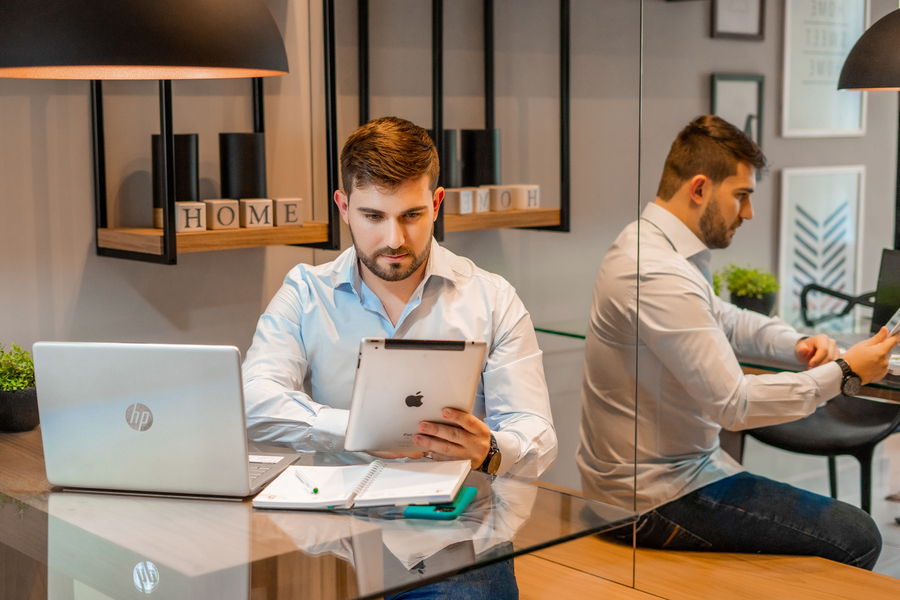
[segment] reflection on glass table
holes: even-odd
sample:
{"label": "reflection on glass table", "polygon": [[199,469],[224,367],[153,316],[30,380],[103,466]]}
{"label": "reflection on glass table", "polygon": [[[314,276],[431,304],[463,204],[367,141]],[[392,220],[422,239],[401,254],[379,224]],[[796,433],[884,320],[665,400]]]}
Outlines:
{"label": "reflection on glass table", "polygon": [[[633,513],[528,483],[472,472],[465,483],[478,489],[477,496],[460,518],[451,522],[403,519],[401,507],[384,507],[335,512],[253,509],[249,502],[119,495],[66,491],[47,485],[40,456],[40,429],[24,435],[0,434],[0,569],[6,572],[29,573],[28,577],[0,582],[0,598],[29,597],[46,587],[48,599],[156,598],[248,600],[259,597],[338,600],[384,596],[634,521]],[[359,462],[359,455],[304,455],[303,462],[322,464]]]}
{"label": "reflection on glass table", "polygon": [[[535,331],[548,334],[584,340],[589,329],[589,319],[578,319],[562,320],[536,324]],[[900,375],[889,374],[881,380],[863,386],[862,395],[887,401],[900,402]],[[760,357],[738,355],[738,361],[746,374],[760,374],[798,370],[799,365],[783,363]],[[798,330],[806,334],[815,334],[811,331]],[[828,334],[835,335],[833,331]]]}

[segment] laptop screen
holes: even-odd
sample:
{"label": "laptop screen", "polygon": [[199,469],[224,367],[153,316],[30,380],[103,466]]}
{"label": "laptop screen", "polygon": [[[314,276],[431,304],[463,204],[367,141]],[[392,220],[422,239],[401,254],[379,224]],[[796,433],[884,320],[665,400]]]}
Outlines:
{"label": "laptop screen", "polygon": [[876,289],[875,304],[872,317],[871,332],[875,333],[884,326],[900,306],[900,250],[883,249],[878,281]]}

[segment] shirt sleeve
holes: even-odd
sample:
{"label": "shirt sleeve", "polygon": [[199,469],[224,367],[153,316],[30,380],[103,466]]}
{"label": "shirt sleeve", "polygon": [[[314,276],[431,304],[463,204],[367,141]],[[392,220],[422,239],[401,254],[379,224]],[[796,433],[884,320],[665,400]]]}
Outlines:
{"label": "shirt sleeve", "polygon": [[286,443],[300,451],[342,452],[349,411],[330,407],[314,402],[310,396],[302,391],[309,367],[302,336],[301,315],[303,283],[288,279],[273,299],[259,320],[251,347],[243,364],[243,377],[248,436],[255,441]]}
{"label": "shirt sleeve", "polygon": [[494,309],[497,322],[494,339],[483,375],[483,386],[485,401],[485,422],[492,430],[502,455],[499,475],[507,474],[526,479],[535,479],[551,466],[557,455],[557,440],[550,409],[549,396],[543,370],[542,356],[529,314],[510,285],[506,294]]}
{"label": "shirt sleeve", "polygon": [[795,348],[798,341],[803,337],[792,327],[778,317],[768,317],[750,310],[743,309],[713,296],[712,301],[715,305],[718,320],[731,345],[739,355],[750,356],[763,356],[777,359],[786,362],[795,363],[800,366],[795,357]]}
{"label": "shirt sleeve", "polygon": [[777,351],[783,355],[793,335],[776,321],[752,315],[727,312],[724,325],[717,322],[713,312],[713,298],[710,291],[682,274],[674,273],[650,273],[641,275],[638,315],[640,339],[660,360],[702,410],[700,417],[729,430],[739,430],[788,422],[811,414],[818,405],[840,393],[841,370],[837,364],[829,363],[804,372],[763,375],[744,375],[732,348],[732,341],[739,350]]}

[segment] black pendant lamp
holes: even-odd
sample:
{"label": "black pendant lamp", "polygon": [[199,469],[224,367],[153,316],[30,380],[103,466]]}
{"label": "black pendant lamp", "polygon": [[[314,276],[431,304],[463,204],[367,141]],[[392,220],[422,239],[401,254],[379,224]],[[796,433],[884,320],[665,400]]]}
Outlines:
{"label": "black pendant lamp", "polygon": [[900,8],[883,17],[869,28],[856,43],[850,52],[843,66],[839,80],[838,89],[866,91],[867,90],[900,90]]}
{"label": "black pendant lamp", "polygon": [[118,80],[125,79],[157,80],[260,77],[286,74],[288,66],[283,40],[274,19],[262,0],[3,0],[0,4],[0,77],[42,79]]}
{"label": "black pendant lamp", "polygon": [[[868,91],[900,90],[900,8],[883,17],[869,28],[860,38],[851,50],[843,66],[838,84],[838,89],[845,90]],[[900,249],[900,177],[898,177],[895,198],[895,206],[894,249]],[[898,155],[898,174],[900,174],[900,155]]]}

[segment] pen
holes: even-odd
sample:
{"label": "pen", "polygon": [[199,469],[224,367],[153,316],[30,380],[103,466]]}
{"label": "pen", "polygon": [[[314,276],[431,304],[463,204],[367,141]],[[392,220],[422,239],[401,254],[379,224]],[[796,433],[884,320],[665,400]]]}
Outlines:
{"label": "pen", "polygon": [[319,490],[310,482],[308,478],[303,475],[299,470],[295,470],[295,474],[298,479],[305,485],[307,492],[314,494],[318,494]]}

